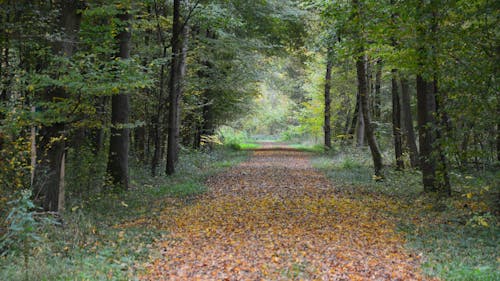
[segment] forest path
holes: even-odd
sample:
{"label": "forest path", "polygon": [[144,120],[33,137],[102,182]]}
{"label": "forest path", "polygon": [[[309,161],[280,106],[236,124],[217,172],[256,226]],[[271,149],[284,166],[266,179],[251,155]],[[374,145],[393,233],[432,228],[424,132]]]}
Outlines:
{"label": "forest path", "polygon": [[160,244],[162,256],[149,264],[147,273],[140,280],[423,280],[418,271],[419,261],[404,250],[402,237],[394,231],[395,226],[390,220],[386,212],[396,211],[390,202],[364,197],[348,198],[338,193],[324,175],[312,168],[308,153],[290,150],[271,150],[256,150],[250,160],[207,180],[209,192],[192,204],[166,209],[161,217],[165,226],[171,233],[171,237]]}

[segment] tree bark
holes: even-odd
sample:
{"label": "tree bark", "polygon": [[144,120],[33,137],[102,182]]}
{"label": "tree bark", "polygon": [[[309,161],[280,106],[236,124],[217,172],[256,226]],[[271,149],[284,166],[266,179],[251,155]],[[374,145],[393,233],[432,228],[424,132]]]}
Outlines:
{"label": "tree bark", "polygon": [[398,89],[397,76],[397,70],[392,68],[391,73],[392,77],[391,78],[391,83],[392,105],[392,120],[393,130],[394,144],[396,163],[396,170],[402,170],[404,167],[402,156],[403,153],[402,148],[401,125],[401,111],[399,93]]}
{"label": "tree bark", "polygon": [[183,24],[181,21],[180,0],[174,0],[173,24],[172,49],[172,59],[169,86],[169,102],[168,135],[167,158],[166,172],[169,176],[175,173],[175,168],[178,158],[179,140],[180,118],[180,99],[183,91],[182,86],[183,80],[185,73],[185,60],[187,52],[187,37],[188,29],[187,24]]}
{"label": "tree bark", "polygon": [[330,57],[331,55],[331,50],[329,49],[327,56],[326,73],[325,78],[324,101],[324,145],[326,149],[331,149],[332,144],[331,141],[331,92],[331,88],[332,70],[333,64]]}
{"label": "tree bark", "polygon": [[374,117],[378,120],[380,120],[381,116],[381,88],[382,70],[383,66],[382,61],[381,59],[378,59],[376,65],[375,87],[374,98],[373,105],[374,103]]}
{"label": "tree bark", "polygon": [[[449,196],[451,193],[451,188],[447,168],[446,158],[442,149],[440,125],[444,125],[443,117],[444,111],[440,112],[438,108],[439,97],[438,88],[437,60],[436,55],[437,33],[438,25],[437,12],[438,6],[432,0],[429,5],[424,1],[420,1],[417,12],[419,19],[423,19],[424,23],[417,28],[417,34],[420,44],[418,52],[417,62],[419,66],[419,70],[417,76],[417,94],[418,112],[420,155],[420,162],[423,178],[424,192],[434,192]],[[426,25],[426,19],[430,19],[430,26]],[[440,116],[441,120],[435,119]]]}
{"label": "tree bark", "polygon": [[367,141],[372,155],[374,166],[374,172],[377,177],[382,177],[382,164],[382,156],[377,142],[375,137],[373,125],[371,119],[369,105],[369,99],[368,95],[366,82],[365,77],[366,77],[364,49],[360,47],[359,54],[356,60],[356,64],[358,81],[358,90],[360,94],[361,109],[363,116],[364,125]]}
{"label": "tree bark", "polygon": [[436,111],[435,100],[435,94],[429,84],[421,75],[417,75],[417,103],[418,117],[420,156],[420,165],[422,172],[423,178],[424,192],[435,191],[435,181],[436,163],[435,156],[433,156],[433,144],[435,140],[434,132],[435,124],[434,115]]}
{"label": "tree bark", "polygon": [[349,130],[348,128],[347,133],[351,139],[354,135],[355,134],[356,128],[358,122],[359,110],[359,103],[360,105],[359,98],[359,92],[356,96],[356,101],[355,106],[350,125]]}
{"label": "tree bark", "polygon": [[[64,190],[64,181],[62,177],[64,173],[65,133],[65,124],[62,122],[56,122],[40,127],[37,141],[38,147],[36,155],[37,163],[34,168],[33,185],[33,193],[36,201],[41,202],[43,197],[43,209],[47,211],[59,211],[63,202],[61,191]],[[78,11],[82,8],[83,2],[79,0],[69,0],[60,2],[58,8],[60,8],[59,27],[63,35],[63,39],[53,45],[53,50],[54,54],[61,56],[71,57],[76,49],[76,44],[81,19],[81,15]],[[67,97],[66,91],[61,87],[54,87],[46,89],[42,99],[47,102],[53,102],[54,99]]]}
{"label": "tree bark", "polygon": [[377,178],[383,178],[382,170],[383,166],[382,157],[377,141],[375,137],[374,130],[370,114],[369,99],[369,93],[367,87],[366,57],[364,45],[363,15],[362,6],[358,0],[352,0],[353,6],[355,10],[358,24],[355,36],[358,37],[355,60],[356,60],[356,65],[358,85],[358,91],[360,99],[360,110],[363,115],[364,126],[367,140],[372,155],[374,166],[374,173]]}
{"label": "tree bark", "polygon": [[[129,94],[124,92],[112,96],[112,116],[111,120],[112,124],[107,172],[111,177],[112,181],[116,188],[125,190],[129,188],[129,173],[128,168],[129,154],[130,130],[125,126],[129,122],[130,108]],[[130,13],[125,12],[118,17],[127,27],[120,31],[118,36],[119,44],[119,52],[118,57],[125,60],[130,58],[131,40],[131,21],[132,17]]]}
{"label": "tree bark", "polygon": [[401,77],[400,79],[402,99],[401,97],[401,107],[402,117],[404,128],[404,134],[406,141],[406,145],[409,152],[411,168],[415,168],[419,167],[419,157],[415,134],[413,124],[413,120],[411,108],[411,103],[409,87],[409,83],[406,77]]}
{"label": "tree bark", "polygon": [[364,146],[365,142],[365,123],[363,105],[361,101],[361,96],[359,93],[359,88],[358,90],[358,103],[359,101],[358,108],[357,116],[356,133],[356,144],[359,148],[360,147]]}

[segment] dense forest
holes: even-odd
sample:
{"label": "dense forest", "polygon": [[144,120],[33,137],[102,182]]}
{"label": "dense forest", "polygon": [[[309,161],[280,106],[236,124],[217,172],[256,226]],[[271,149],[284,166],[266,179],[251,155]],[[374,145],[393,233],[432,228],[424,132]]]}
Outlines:
{"label": "dense forest", "polygon": [[[355,200],[357,192],[371,196],[369,200],[415,202],[426,210],[412,214],[422,223],[434,212],[441,214],[440,228],[451,223],[449,231],[462,234],[446,246],[436,247],[450,257],[456,250],[472,257],[425,271],[426,276],[455,280],[492,280],[499,278],[498,225],[500,190],[500,85],[498,79],[500,63],[499,1],[393,0],[258,0],[144,0],[70,0],[64,1],[0,0],[0,250],[3,280],[130,280],[138,273],[137,260],[148,260],[155,244],[171,230],[158,226],[126,232],[115,225],[142,218],[157,226],[164,215],[158,206],[188,204],[207,192],[206,180],[252,157],[251,149],[282,149],[302,165],[302,158],[287,150],[306,152],[316,170],[321,171],[336,186],[363,187],[348,194]],[[271,280],[315,280],[321,276],[335,276],[303,269],[300,274]],[[412,237],[426,236],[406,224],[401,231]],[[266,275],[236,275],[234,280],[256,280]],[[201,280],[233,280],[214,275]],[[438,255],[433,261],[445,264],[448,258]],[[50,255],[45,266],[35,258]],[[52,273],[44,267],[50,264],[61,269]],[[468,249],[477,247],[485,251],[469,254]],[[307,170],[301,176],[318,177]],[[426,251],[424,246],[414,246],[415,251]],[[80,259],[85,266],[69,262]]]}

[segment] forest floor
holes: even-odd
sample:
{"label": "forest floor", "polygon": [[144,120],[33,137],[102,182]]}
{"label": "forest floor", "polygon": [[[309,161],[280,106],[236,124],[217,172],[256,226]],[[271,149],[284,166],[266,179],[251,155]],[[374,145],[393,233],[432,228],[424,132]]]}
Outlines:
{"label": "forest floor", "polygon": [[[157,219],[170,234],[155,246],[160,253],[146,265],[145,273],[141,276],[140,280],[420,280],[425,279],[420,272],[421,256],[406,249],[403,235],[397,231],[390,214],[402,206],[390,199],[367,195],[343,193],[320,171],[311,166],[311,154],[272,144],[263,144],[261,149],[257,149],[249,160],[209,178],[206,183],[209,191],[187,204],[166,206]],[[142,222],[130,222],[137,225]],[[144,220],[145,228],[148,220]]]}

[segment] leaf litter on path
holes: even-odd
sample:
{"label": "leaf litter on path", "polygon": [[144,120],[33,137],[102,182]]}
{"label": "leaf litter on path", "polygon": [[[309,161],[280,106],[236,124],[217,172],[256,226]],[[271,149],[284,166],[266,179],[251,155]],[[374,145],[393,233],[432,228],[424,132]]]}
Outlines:
{"label": "leaf litter on path", "polygon": [[424,280],[419,271],[419,258],[407,252],[403,247],[404,238],[394,231],[395,227],[387,215],[387,211],[394,211],[398,208],[397,203],[368,197],[348,198],[341,195],[321,173],[312,168],[307,153],[288,150],[264,150],[255,152],[250,160],[207,180],[208,193],[192,204],[165,209],[160,217],[163,226],[171,232],[171,238],[158,245],[163,256],[147,264],[147,272],[139,279],[144,280]]}

